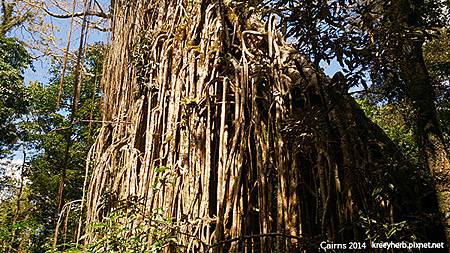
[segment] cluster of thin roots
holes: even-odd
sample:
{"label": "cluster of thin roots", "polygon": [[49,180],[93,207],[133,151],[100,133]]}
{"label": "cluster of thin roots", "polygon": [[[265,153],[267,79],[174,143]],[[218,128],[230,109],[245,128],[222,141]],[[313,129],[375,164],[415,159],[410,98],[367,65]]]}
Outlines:
{"label": "cluster of thin roots", "polygon": [[[116,0],[113,7],[113,34],[111,51],[105,66],[102,87],[104,92],[103,117],[104,124],[88,159],[88,165],[93,171],[86,200],[87,212],[87,238],[94,241],[95,235],[89,225],[101,220],[127,199],[139,199],[142,217],[149,216],[159,209],[177,225],[173,232],[178,244],[184,246],[186,252],[205,252],[215,249],[232,252],[237,250],[262,251],[277,248],[281,251],[306,247],[302,239],[319,237],[332,239],[364,237],[356,227],[357,222],[382,217],[389,222],[394,222],[395,211],[384,186],[393,182],[380,179],[386,164],[376,164],[384,154],[396,151],[386,150],[387,139],[377,140],[383,134],[365,118],[351,99],[338,91],[320,71],[313,68],[304,57],[286,43],[276,28],[276,16],[270,16],[265,23],[250,3],[228,1],[186,0]],[[372,199],[372,189],[382,188]]]}

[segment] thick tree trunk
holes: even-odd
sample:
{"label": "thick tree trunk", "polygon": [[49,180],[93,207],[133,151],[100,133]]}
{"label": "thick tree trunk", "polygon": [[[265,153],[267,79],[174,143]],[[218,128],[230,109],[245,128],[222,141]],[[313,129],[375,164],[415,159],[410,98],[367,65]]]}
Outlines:
{"label": "thick tree trunk", "polygon": [[[287,43],[276,29],[276,17],[270,17],[265,25],[249,3],[234,4],[230,2],[149,0],[119,1],[115,0],[112,47],[104,71],[102,83],[104,93],[103,116],[104,124],[91,153],[94,166],[87,199],[88,226],[103,219],[106,213],[129,209],[132,202],[136,202],[142,219],[161,215],[173,221],[170,231],[185,252],[259,252],[317,250],[319,241],[327,239],[333,241],[366,240],[368,235],[387,236],[389,230],[404,221],[411,225],[408,231],[402,231],[402,236],[415,235],[428,240],[442,237],[442,229],[433,221],[436,204],[432,191],[379,128],[367,119],[354,101]],[[88,227],[89,240],[95,240],[95,228]],[[166,251],[176,251],[173,243]]]}

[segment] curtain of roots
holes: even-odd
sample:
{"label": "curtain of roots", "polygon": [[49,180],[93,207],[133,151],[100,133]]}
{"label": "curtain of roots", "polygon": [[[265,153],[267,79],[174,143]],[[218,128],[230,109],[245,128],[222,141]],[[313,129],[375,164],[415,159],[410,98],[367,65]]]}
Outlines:
{"label": "curtain of roots", "polygon": [[[271,16],[264,22],[251,3],[225,1],[189,0],[116,0],[113,7],[113,31],[111,51],[105,66],[102,84],[104,93],[103,110],[104,123],[96,143],[90,153],[89,164],[93,171],[87,196],[88,224],[101,220],[106,214],[134,202],[143,218],[159,213],[173,221],[171,232],[186,252],[226,251],[267,252],[317,248],[317,240],[365,240],[367,235],[362,229],[364,221],[397,222],[402,219],[399,209],[412,208],[399,199],[396,178],[385,176],[392,171],[402,171],[401,157],[379,128],[366,119],[353,100],[335,85],[284,40],[276,28],[276,17]],[[91,233],[89,239],[93,240],[96,235]],[[87,233],[93,230],[88,226]]]}

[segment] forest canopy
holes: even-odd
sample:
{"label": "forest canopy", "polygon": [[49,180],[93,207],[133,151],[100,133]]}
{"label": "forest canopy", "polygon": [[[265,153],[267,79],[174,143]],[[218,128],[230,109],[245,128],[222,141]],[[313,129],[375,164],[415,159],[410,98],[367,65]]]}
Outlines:
{"label": "forest canopy", "polygon": [[450,12],[448,0],[404,0],[392,1],[370,0],[241,1],[223,0],[86,0],[82,1],[36,0],[0,0],[0,252],[311,252],[340,250],[325,247],[322,242],[350,247],[369,252],[375,251],[375,243],[391,242],[408,244],[398,252],[415,251],[422,243],[435,243],[426,252],[448,252],[450,240]]}

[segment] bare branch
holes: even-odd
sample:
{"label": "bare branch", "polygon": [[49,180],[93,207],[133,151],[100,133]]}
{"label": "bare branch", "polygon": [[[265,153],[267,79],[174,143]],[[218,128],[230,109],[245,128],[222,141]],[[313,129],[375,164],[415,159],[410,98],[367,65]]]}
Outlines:
{"label": "bare branch", "polygon": [[112,30],[112,28],[110,27],[103,27],[96,24],[91,24],[90,23],[89,28],[95,29],[102,32],[111,32]]}
{"label": "bare branch", "polygon": [[46,13],[53,17],[58,18],[64,18],[81,17],[85,15],[88,16],[94,16],[107,19],[110,17],[110,14],[104,12],[98,11],[80,12],[64,14],[60,14],[54,13],[50,11],[46,8],[43,8]]}
{"label": "bare branch", "polygon": [[94,0],[95,3],[100,10],[101,12],[105,13],[102,7],[98,2],[97,0]]}

